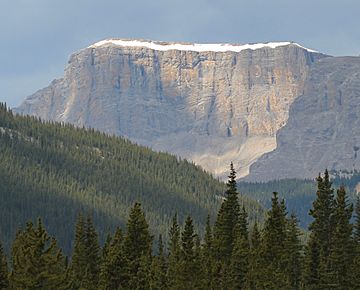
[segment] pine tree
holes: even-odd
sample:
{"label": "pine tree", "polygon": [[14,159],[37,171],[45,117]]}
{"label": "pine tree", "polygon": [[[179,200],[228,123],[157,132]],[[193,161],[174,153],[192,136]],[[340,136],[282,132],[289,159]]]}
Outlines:
{"label": "pine tree", "polygon": [[41,221],[39,218],[37,227],[35,229],[31,222],[27,223],[26,230],[18,232],[12,248],[12,261],[11,284],[11,288],[18,289],[27,289],[32,290],[39,289],[64,289],[66,285],[65,276],[65,259],[61,251],[58,247],[55,239],[50,237],[43,226]]}
{"label": "pine tree", "polygon": [[355,213],[354,233],[354,239],[356,243],[360,245],[360,196],[358,196],[356,200]]}
{"label": "pine tree", "polygon": [[262,287],[270,290],[274,289],[279,290],[286,289],[283,259],[286,239],[286,209],[283,203],[278,201],[278,197],[276,192],[273,192],[272,206],[268,213],[268,216],[265,222],[263,233],[263,238],[261,251],[262,257],[262,266],[264,269],[264,279]]}
{"label": "pine tree", "polygon": [[7,260],[5,254],[3,250],[2,244],[0,242],[0,289],[8,289],[9,284],[8,275],[9,275],[8,271],[8,267]]}
{"label": "pine tree", "polygon": [[122,288],[123,282],[129,280],[127,276],[126,269],[126,263],[123,248],[123,235],[121,229],[117,228],[113,238],[109,243],[107,247],[107,253],[105,256],[101,265],[100,275],[99,282],[99,290],[105,290],[118,289]]}
{"label": "pine tree", "polygon": [[149,226],[145,218],[145,216],[141,208],[141,204],[137,202],[131,210],[127,225],[127,232],[124,241],[124,254],[126,258],[128,275],[130,278],[126,287],[133,289],[148,289],[146,288],[150,281],[142,282],[146,285],[139,284],[141,279],[148,279],[150,273],[144,273],[150,269],[145,266],[150,265],[151,261],[152,235],[150,235]]}
{"label": "pine tree", "polygon": [[325,287],[338,290],[344,290],[351,289],[352,282],[351,275],[351,266],[353,262],[354,251],[352,235],[352,225],[350,222],[353,212],[353,206],[347,202],[346,192],[344,187],[340,187],[337,193],[334,209],[334,219],[336,223],[334,230],[329,256],[330,274]]}
{"label": "pine tree", "polygon": [[102,253],[101,258],[102,256],[102,261],[106,260],[107,256],[109,252],[112,240],[112,238],[111,234],[108,233],[106,237],[106,239],[104,245],[102,249]]}
{"label": "pine tree", "polygon": [[179,285],[178,289],[196,289],[196,285],[198,285],[199,279],[199,266],[197,263],[196,259],[195,240],[196,236],[194,230],[192,218],[188,216],[185,222],[184,228],[181,234],[181,247],[179,269],[178,275],[179,277]]}
{"label": "pine tree", "polygon": [[227,183],[227,189],[225,193],[225,199],[220,207],[214,227],[213,242],[214,257],[217,261],[214,274],[215,282],[217,285],[227,283],[227,277],[229,274],[229,266],[234,244],[235,244],[235,232],[239,217],[240,211],[238,200],[238,195],[236,185],[236,172],[232,163],[231,162],[229,179]]}
{"label": "pine tree", "polygon": [[303,289],[314,290],[322,290],[320,280],[320,273],[319,275],[320,267],[320,247],[316,238],[314,238],[314,233],[311,233],[309,240],[306,246],[305,253],[304,269],[303,278],[303,283],[306,287]]}
{"label": "pine tree", "polygon": [[262,290],[261,282],[263,275],[262,270],[263,270],[261,262],[261,252],[260,254],[261,246],[261,236],[258,227],[257,222],[255,222],[252,230],[251,237],[251,246],[249,256],[249,266],[246,278],[246,283],[245,290]]}
{"label": "pine tree", "polygon": [[302,258],[301,254],[302,250],[302,246],[300,238],[300,233],[296,216],[293,213],[287,223],[286,229],[285,252],[283,257],[285,265],[285,273],[286,281],[288,289],[299,290],[301,286],[302,268]]}
{"label": "pine tree", "polygon": [[86,243],[85,241],[86,253],[87,264],[86,271],[86,280],[83,285],[86,289],[90,290],[94,289],[94,290],[98,289],[99,276],[100,268],[99,270],[101,260],[100,255],[100,247],[97,233],[94,227],[92,220],[90,216],[87,217],[85,231]]}
{"label": "pine tree", "polygon": [[207,216],[206,225],[204,239],[204,243],[202,249],[202,258],[201,265],[203,270],[202,270],[204,274],[203,283],[202,283],[205,289],[214,289],[216,286],[213,282],[214,261],[213,256],[213,237],[212,230],[210,222],[210,215]]}
{"label": "pine tree", "polygon": [[249,254],[250,249],[248,235],[248,226],[247,215],[244,206],[239,216],[239,220],[236,229],[236,237],[230,263],[230,278],[229,285],[231,285],[230,289],[244,289],[246,283],[246,279],[248,275],[249,265]]}
{"label": "pine tree", "polygon": [[353,285],[352,289],[356,290],[356,286],[360,284],[360,197],[357,197],[355,210],[354,237],[354,248],[355,246],[354,253],[354,257],[351,269]]}
{"label": "pine tree", "polygon": [[82,286],[82,282],[85,276],[87,265],[87,260],[86,239],[86,235],[85,233],[86,225],[84,217],[80,214],[78,217],[76,225],[75,232],[74,246],[70,269],[71,269],[71,274],[72,286],[74,289],[78,289]]}
{"label": "pine tree", "polygon": [[167,275],[166,277],[167,269],[166,258],[165,256],[163,243],[162,239],[162,235],[160,233],[158,241],[158,252],[157,256],[153,259],[151,269],[152,267],[151,289],[163,290],[168,289],[167,282]]}
{"label": "pine tree", "polygon": [[180,228],[177,221],[177,214],[175,214],[172,220],[172,224],[169,233],[168,256],[168,261],[167,280],[169,284],[169,288],[172,289],[177,289],[178,281],[178,275],[180,259]]}
{"label": "pine tree", "polygon": [[[320,175],[317,179],[317,187],[316,199],[313,203],[313,207],[310,211],[310,215],[314,218],[313,222],[309,225],[309,230],[311,231],[309,244],[312,248],[307,250],[306,254],[309,255],[315,254],[319,257],[306,257],[305,274],[305,285],[310,289],[323,289],[330,278],[329,265],[329,258],[332,239],[332,230],[334,227],[334,196],[332,186],[330,180],[328,171],[326,169],[323,179]],[[313,270],[317,269],[317,272],[311,272],[310,267]],[[317,273],[318,277],[314,277],[315,273]],[[319,265],[315,265],[316,261]]]}

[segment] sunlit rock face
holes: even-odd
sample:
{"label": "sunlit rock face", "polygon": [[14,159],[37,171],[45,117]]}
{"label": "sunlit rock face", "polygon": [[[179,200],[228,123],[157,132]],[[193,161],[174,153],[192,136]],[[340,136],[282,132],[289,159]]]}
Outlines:
{"label": "sunlit rock face", "polygon": [[360,57],[334,57],[322,59],[312,66],[305,84],[303,94],[297,98],[291,106],[287,124],[277,134],[277,149],[261,157],[256,163],[251,166],[250,175],[246,179],[250,181],[267,180],[287,178],[314,178],[326,169],[333,170],[344,170],[351,171],[355,169],[360,170]]}
{"label": "sunlit rock face", "polygon": [[238,177],[248,175],[249,168],[260,156],[276,148],[276,133],[288,120],[289,107],[302,92],[309,69],[316,61],[326,56],[293,43],[277,43],[242,45],[218,44],[205,45],[182,43],[117,40],[112,39],[97,43],[72,55],[66,68],[64,77],[54,81],[47,87],[26,98],[16,112],[38,116],[42,119],[73,123],[77,126],[92,127],[111,134],[119,135],[157,150],[166,151],[190,159],[221,178],[225,177],[228,171],[230,161],[233,161],[238,171]]}

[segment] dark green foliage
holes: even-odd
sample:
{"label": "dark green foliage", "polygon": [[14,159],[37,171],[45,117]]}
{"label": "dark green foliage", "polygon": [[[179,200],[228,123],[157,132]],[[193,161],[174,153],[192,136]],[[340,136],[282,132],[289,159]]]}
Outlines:
{"label": "dark green foliage", "polygon": [[[355,228],[354,237],[354,248],[355,246],[354,253],[353,262],[351,268],[352,278],[353,284],[354,286],[359,285],[360,285],[360,197],[358,197],[357,200],[355,210],[355,219],[354,230]],[[356,287],[353,288],[356,289]]]}
{"label": "dark green foliage", "polygon": [[89,289],[87,290],[97,289],[99,278],[100,256],[100,248],[97,233],[93,225],[92,219],[89,217],[85,220],[83,216],[80,215],[77,222],[75,236],[74,249],[71,266],[72,280],[72,284],[75,289],[82,288]]}
{"label": "dark green foliage", "polygon": [[283,202],[279,202],[277,193],[274,191],[272,201],[272,206],[268,213],[268,217],[265,221],[263,232],[263,237],[261,245],[262,263],[264,276],[263,277],[264,281],[262,285],[265,289],[274,290],[286,289],[285,269],[284,260],[284,256],[286,237],[286,211]]}
{"label": "dark green foliage", "polygon": [[[279,192],[279,198],[284,198],[289,212],[296,214],[299,221],[299,225],[302,229],[306,230],[313,219],[309,214],[312,204],[316,198],[317,183],[315,179],[283,179],[265,182],[256,182],[252,183],[240,181],[237,182],[237,188],[240,193],[260,202],[265,208],[271,208],[271,198],[272,192]],[[350,199],[355,202],[356,198],[356,186],[360,181],[360,172],[355,170],[351,172],[335,171],[331,171],[332,182],[335,187],[345,186],[346,190],[349,194]],[[252,216],[250,211],[250,220],[255,220]]]}
{"label": "dark green foliage", "polygon": [[283,261],[284,259],[284,265],[286,284],[288,289],[297,290],[301,289],[302,265],[302,246],[300,238],[301,234],[298,225],[297,219],[295,215],[291,215],[287,222],[286,227],[286,236],[285,243]]}
{"label": "dark green foliage", "polygon": [[[308,270],[304,273],[311,276],[305,276],[305,285],[312,285],[313,289],[323,289],[329,282],[331,273],[330,270],[329,258],[332,240],[332,236],[334,225],[334,197],[328,172],[326,169],[324,177],[319,176],[317,179],[317,188],[316,199],[313,204],[313,207],[310,211],[310,215],[314,218],[313,222],[310,224],[309,229],[311,231],[309,243],[313,248],[306,251],[307,255],[318,255],[313,257],[306,257],[307,266],[305,267],[316,269],[317,277]],[[313,263],[319,263],[316,265]]]}
{"label": "dark green foliage", "polygon": [[163,290],[168,289],[167,272],[167,266],[162,237],[163,236],[159,235],[158,244],[158,252],[157,256],[153,258],[151,269],[152,274],[150,286],[151,286],[151,289]]}
{"label": "dark green foliage", "polygon": [[8,285],[9,287],[8,272],[8,267],[7,260],[5,254],[3,250],[2,244],[0,242],[0,289],[7,289]]}
{"label": "dark green foliage", "polygon": [[257,222],[255,222],[251,233],[251,246],[249,256],[249,265],[247,274],[246,278],[246,282],[245,289],[252,290],[259,290],[263,289],[262,287],[263,271],[261,257],[261,237]]}
{"label": "dark green foliage", "polygon": [[126,270],[126,262],[123,247],[123,236],[122,231],[118,228],[115,233],[114,236],[108,244],[106,252],[106,255],[103,255],[103,260],[101,265],[99,287],[100,290],[106,290],[117,289],[121,288],[123,282],[128,280],[128,276]]}
{"label": "dark green foliage", "polygon": [[124,239],[124,254],[126,259],[128,275],[130,277],[129,281],[125,282],[125,288],[136,289],[142,289],[143,285],[147,289],[150,281],[149,277],[150,273],[149,270],[151,262],[152,238],[150,234],[149,227],[144,214],[141,208],[141,204],[137,202],[131,210],[127,224],[127,232]]}
{"label": "dark green foliage", "polygon": [[340,187],[338,191],[334,207],[334,224],[335,222],[329,257],[329,268],[330,275],[328,275],[328,283],[325,287],[338,290],[342,290],[351,289],[352,282],[351,275],[351,267],[354,255],[354,246],[352,236],[352,224],[349,223],[352,216],[353,210],[352,204],[349,205],[344,187]]}
{"label": "dark green foliage", "polygon": [[212,228],[210,222],[210,217],[208,214],[207,218],[204,238],[204,242],[202,247],[201,260],[202,269],[203,275],[203,279],[202,286],[203,284],[205,289],[212,289],[216,288],[213,277],[214,273],[214,268],[213,270],[214,265],[214,261],[215,261],[213,253],[213,239]]}
{"label": "dark green foliage", "polygon": [[175,214],[172,220],[172,224],[169,233],[168,257],[168,272],[167,274],[169,286],[171,288],[175,288],[178,282],[178,276],[180,256],[180,228],[178,224],[177,218],[177,214]]}
{"label": "dark green foliage", "polygon": [[[130,213],[125,234],[118,228],[113,236],[109,235],[103,248],[101,257],[95,229],[90,218],[85,219],[80,214],[76,227],[74,249],[71,266],[67,269],[67,262],[53,239],[46,232],[40,220],[36,229],[32,223],[28,223],[25,230],[18,232],[12,248],[12,271],[10,275],[10,289],[69,289],[74,290],[149,289],[212,289],[231,290],[235,289],[256,290],[359,290],[360,246],[357,229],[353,232],[351,221],[353,209],[347,198],[345,189],[341,187],[337,192],[336,199],[332,198],[331,183],[326,176],[318,179],[318,193],[312,214],[316,217],[304,256],[297,219],[294,214],[288,217],[284,200],[279,200],[277,193],[273,194],[272,205],[268,213],[261,232],[255,222],[249,234],[248,217],[244,206],[238,211],[233,233],[234,241],[230,257],[228,262],[217,258],[216,248],[213,247],[214,238],[209,215],[207,219],[203,243],[196,233],[192,218],[188,216],[181,232],[175,214],[169,231],[168,248],[169,254],[165,254],[161,235],[159,237],[157,254],[152,255],[152,237],[145,216],[139,203],[135,203]],[[324,225],[319,220],[320,216],[329,222],[331,234],[326,263],[323,249],[327,242],[319,233]],[[5,289],[7,266],[0,246],[1,267],[0,272],[0,286]],[[355,228],[358,229],[360,203],[356,205]],[[331,204],[330,219],[324,213],[324,205]],[[325,202],[326,196],[334,202]]]}
{"label": "dark green foliage", "polygon": [[[241,180],[237,183],[238,191],[244,195],[258,201],[266,208],[270,208],[271,204],[272,192],[279,192],[279,198],[285,198],[288,210],[288,211],[294,213],[299,219],[299,224],[303,229],[307,229],[313,218],[308,214],[313,202],[315,198],[314,192],[316,191],[316,182],[313,180],[287,179],[259,183],[254,183],[242,182]],[[250,220],[254,220],[254,219],[249,212]]]}
{"label": "dark green foliage", "polygon": [[214,251],[216,259],[223,262],[227,265],[229,263],[233,248],[235,240],[235,232],[236,226],[238,222],[240,210],[239,208],[238,193],[236,187],[236,173],[234,169],[232,162],[231,165],[229,179],[227,183],[227,189],[225,193],[225,199],[221,205],[214,227],[214,239],[213,243]]}
{"label": "dark green foliage", "polygon": [[65,259],[61,251],[57,246],[56,240],[48,235],[42,224],[41,219],[35,228],[31,222],[26,224],[26,229],[18,232],[12,248],[12,270],[10,278],[11,288],[16,289],[26,289],[30,290],[41,289],[64,289],[66,285],[65,277],[66,279]]}
{"label": "dark green foliage", "polygon": [[[205,217],[209,213],[214,217],[220,205],[219,197],[225,190],[224,184],[218,181],[198,167],[187,161],[165,153],[155,153],[148,148],[135,145],[127,140],[95,131],[77,128],[67,125],[50,122],[41,122],[37,118],[26,116],[14,116],[4,105],[0,103],[0,221],[0,231],[2,235],[4,248],[9,251],[11,241],[15,235],[18,225],[41,216],[50,233],[57,236],[59,243],[66,253],[70,253],[76,218],[79,212],[86,212],[92,215],[95,227],[99,230],[100,241],[104,241],[108,231],[114,231],[118,225],[124,227],[131,207],[136,200],[141,202],[148,217],[150,226],[156,235],[162,233],[166,241],[169,218],[176,210],[181,223],[190,211],[196,225],[202,232],[205,224]],[[244,197],[243,200],[250,214],[261,216],[262,210],[258,203]]]}
{"label": "dark green foliage", "polygon": [[358,197],[357,197],[355,209],[355,215],[354,232],[354,239],[356,243],[360,245],[360,196]]}
{"label": "dark green foliage", "polygon": [[99,281],[100,253],[100,249],[97,232],[94,227],[92,220],[89,215],[86,222],[85,233],[86,240],[85,243],[85,250],[87,262],[85,277],[86,275],[86,281],[84,285],[87,290],[98,289],[97,285]]}
{"label": "dark green foliage", "polygon": [[305,254],[304,268],[303,277],[303,284],[305,285],[305,289],[314,290],[321,290],[320,279],[320,247],[317,240],[312,237],[311,236],[306,247]]}
{"label": "dark green foliage", "polygon": [[179,264],[178,281],[178,285],[175,286],[176,289],[196,289],[199,287],[200,279],[200,267],[196,249],[196,235],[194,229],[192,218],[188,216],[185,222],[184,228],[181,234],[181,247]]}
{"label": "dark green foliage", "polygon": [[81,215],[79,215],[76,226],[75,235],[74,245],[72,258],[71,265],[70,269],[71,269],[72,282],[73,288],[77,289],[82,286],[82,280],[84,279],[87,266],[87,262],[88,260],[86,254],[87,250],[86,249],[86,238],[85,231],[86,225],[84,217]]}
{"label": "dark green foliage", "polygon": [[231,289],[243,289],[246,284],[246,279],[248,276],[249,267],[250,249],[249,241],[248,236],[248,227],[247,214],[244,208],[243,208],[239,216],[239,220],[236,229],[236,233],[233,250],[231,257],[230,264],[230,280],[229,284]]}

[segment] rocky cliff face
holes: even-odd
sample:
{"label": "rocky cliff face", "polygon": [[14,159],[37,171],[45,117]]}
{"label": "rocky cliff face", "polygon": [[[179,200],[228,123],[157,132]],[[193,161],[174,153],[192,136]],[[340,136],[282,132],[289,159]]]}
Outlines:
{"label": "rocky cliff face", "polygon": [[276,148],[276,133],[287,122],[289,107],[301,92],[310,66],[324,55],[304,48],[294,43],[278,43],[247,45],[208,45],[182,44],[118,40],[107,40],[93,45],[72,55],[66,68],[64,78],[54,81],[46,88],[27,98],[16,111],[25,114],[35,115],[47,120],[67,122],[80,126],[92,127],[108,133],[124,136],[134,141],[151,147],[157,150],[167,151],[190,159],[219,176],[227,175],[229,162],[234,161],[240,177],[246,175],[250,166],[262,155]]}
{"label": "rocky cliff face", "polygon": [[339,170],[345,169],[349,170],[360,169],[360,57],[334,57],[322,59],[312,66],[305,86],[304,93],[295,100],[290,109],[288,124],[278,132],[276,150],[261,157],[250,169],[250,175],[246,180],[267,180],[293,177],[298,178],[315,178],[319,172],[323,172],[325,168]]}

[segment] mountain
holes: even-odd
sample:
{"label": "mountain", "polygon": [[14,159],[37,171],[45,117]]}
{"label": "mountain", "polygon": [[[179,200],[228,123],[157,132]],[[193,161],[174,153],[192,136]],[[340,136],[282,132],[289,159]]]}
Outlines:
{"label": "mountain", "polygon": [[[75,219],[79,213],[91,214],[103,240],[108,232],[118,226],[124,227],[131,207],[137,201],[141,202],[152,230],[156,234],[162,233],[166,238],[168,225],[176,212],[182,223],[187,215],[191,214],[199,230],[203,230],[208,213],[214,218],[221,202],[225,186],[202,169],[187,161],[168,154],[154,152],[148,148],[136,145],[127,140],[95,131],[77,128],[72,125],[40,121],[35,117],[14,115],[1,103],[0,112],[0,237],[8,250],[10,242],[15,238],[15,231],[27,221],[42,217],[49,232],[57,237],[60,244],[67,253],[72,246]],[[249,212],[251,221],[263,217],[263,208],[256,202],[242,195],[240,199]]]}
{"label": "mountain", "polygon": [[344,170],[352,171],[360,168],[360,159],[358,155],[360,147],[360,57],[334,57],[320,59],[311,68],[304,87],[304,91],[294,102],[290,107],[289,118],[286,126],[279,130],[277,136],[277,149],[261,157],[256,164],[251,165],[250,174],[245,180],[254,181],[261,179],[262,181],[286,178],[313,178],[326,168],[339,171]]}
{"label": "mountain", "polygon": [[148,146],[156,150],[170,152],[193,161],[207,170],[222,178],[226,177],[230,160],[234,163],[240,177],[248,174],[250,166],[262,155],[276,148],[276,132],[287,123],[289,107],[302,92],[310,67],[325,55],[291,42],[265,43],[243,45],[235,44],[202,44],[159,42],[138,40],[108,39],[94,44],[72,55],[66,68],[64,77],[53,81],[49,86],[26,98],[16,112],[40,117],[45,120],[51,120],[70,123],[80,127],[91,127],[107,133],[126,137],[139,144]]}

